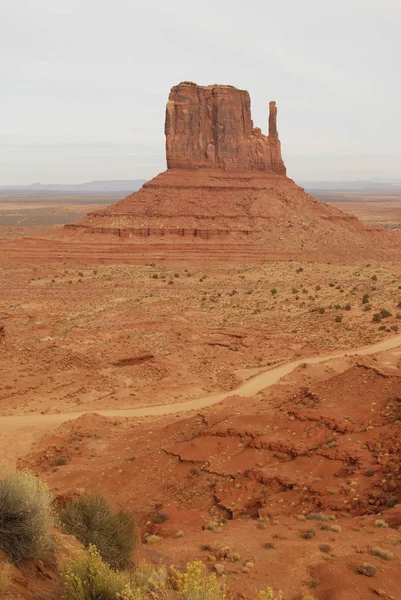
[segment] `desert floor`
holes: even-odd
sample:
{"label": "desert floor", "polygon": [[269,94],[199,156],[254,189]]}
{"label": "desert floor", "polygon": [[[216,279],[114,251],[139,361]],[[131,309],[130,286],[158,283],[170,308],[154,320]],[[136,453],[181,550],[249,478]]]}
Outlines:
{"label": "desert floor", "polygon": [[[212,567],[222,563],[234,592],[250,598],[268,584],[284,591],[286,600],[296,600],[307,594],[319,600],[341,600],[400,597],[401,514],[398,503],[400,470],[399,405],[401,394],[401,262],[362,261],[341,265],[328,262],[271,261],[230,264],[186,260],[130,264],[93,264],[93,260],[41,262],[40,252],[15,260],[22,236],[33,236],[50,223],[39,218],[32,226],[3,223],[0,229],[1,246],[0,315],[0,414],[2,471],[17,465],[31,468],[47,481],[56,495],[98,488],[139,515],[143,541],[142,554],[153,560],[179,564],[200,557]],[[373,579],[358,574],[358,567],[367,561],[377,569]],[[391,561],[371,555],[377,545],[391,552]],[[151,532],[161,539],[152,547],[145,542]],[[375,527],[376,519],[384,519],[389,527]],[[154,516],[162,511],[166,517],[162,523]],[[303,531],[312,529],[314,533],[306,540]],[[17,244],[8,255],[9,242]],[[238,562],[230,560],[238,552]]]}

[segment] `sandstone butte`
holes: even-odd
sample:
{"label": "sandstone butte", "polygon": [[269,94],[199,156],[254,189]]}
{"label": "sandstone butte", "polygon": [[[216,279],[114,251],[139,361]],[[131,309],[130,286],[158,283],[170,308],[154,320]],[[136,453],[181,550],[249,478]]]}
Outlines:
{"label": "sandstone butte", "polygon": [[249,92],[226,85],[200,86],[190,82],[183,82],[171,89],[166,110],[165,126],[167,170],[145,184],[139,191],[104,209],[90,213],[78,223],[66,226],[66,234],[111,234],[134,244],[176,243],[180,240],[194,244],[208,240],[212,245],[223,244],[237,248],[239,244],[248,244],[269,256],[316,258],[364,256],[387,258],[400,256],[401,236],[378,228],[363,225],[357,219],[313,198],[286,175],[277,128],[277,107],[274,101],[269,103],[268,136],[252,124]]}

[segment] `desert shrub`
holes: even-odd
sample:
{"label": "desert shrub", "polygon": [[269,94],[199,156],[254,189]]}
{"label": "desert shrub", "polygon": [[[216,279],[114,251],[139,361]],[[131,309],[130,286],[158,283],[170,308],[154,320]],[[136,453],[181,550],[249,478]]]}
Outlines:
{"label": "desert shrub", "polygon": [[328,516],[323,514],[324,513],[310,513],[305,517],[309,520],[313,520],[328,521],[329,519],[329,517]]}
{"label": "desert shrub", "polygon": [[379,314],[383,318],[387,318],[392,316],[392,314],[389,310],[385,309],[382,309]]}
{"label": "desert shrub", "polygon": [[273,295],[277,294],[277,290],[278,289],[274,288],[270,290],[272,295]]}
{"label": "desert shrub", "polygon": [[90,545],[88,549],[79,552],[75,558],[64,565],[62,569],[62,575],[64,580],[65,592],[64,600],[115,600],[119,597],[124,597],[125,593],[129,591],[128,582],[126,575],[114,570],[106,563],[102,559],[99,553],[95,547]]}
{"label": "desert shrub", "polygon": [[127,588],[122,600],[137,600],[141,598],[151,597],[155,599],[161,598],[162,599],[166,598],[168,590],[171,589],[171,584],[168,578],[167,571],[165,567],[161,565],[156,567],[144,561],[138,565],[133,574],[130,581],[130,586],[131,592],[127,593]]}
{"label": "desert shrub", "polygon": [[275,595],[274,590],[270,587],[269,587],[265,590],[261,591],[258,595],[257,600],[283,600],[284,596],[282,591],[278,591],[277,595]]}
{"label": "desert shrub", "polygon": [[97,549],[102,559],[114,568],[122,569],[128,566],[136,546],[137,538],[134,517],[123,509],[114,510],[107,501],[100,493],[93,493],[70,500],[60,514],[60,520],[63,527],[66,532],[74,535],[87,547],[94,545]]}
{"label": "desert shrub", "polygon": [[150,534],[146,536],[146,543],[149,544],[155,544],[161,541],[162,538],[158,535],[154,534]]}
{"label": "desert shrub", "polygon": [[339,525],[322,524],[320,527],[321,530],[329,531],[337,533],[340,533],[342,530],[341,526]]}
{"label": "desert shrub", "polygon": [[369,302],[369,294],[364,294],[362,300],[362,304],[368,304]]}
{"label": "desert shrub", "polygon": [[8,588],[11,581],[10,569],[10,565],[6,563],[2,563],[1,565],[0,563],[0,600],[4,598]]}
{"label": "desert shrub", "polygon": [[308,529],[307,529],[301,532],[300,534],[303,539],[312,539],[316,534],[315,530],[312,528]]}
{"label": "desert shrub", "polygon": [[387,528],[388,526],[387,522],[385,520],[381,519],[376,519],[374,523],[375,527],[382,528]]}
{"label": "desert shrub", "polygon": [[350,304],[346,304],[344,307],[344,308],[346,311],[350,311],[352,308]]}
{"label": "desert shrub", "polygon": [[341,315],[337,315],[335,318],[335,322],[337,323],[341,323],[343,319],[343,316]]}
{"label": "desert shrub", "polygon": [[216,533],[217,533],[221,532],[222,528],[222,522],[220,521],[210,521],[204,525],[203,528],[203,529],[208,530],[210,530]]}
{"label": "desert shrub", "polygon": [[377,281],[377,276],[375,275],[374,275],[370,278],[372,279],[370,280]]}
{"label": "desert shrub", "polygon": [[389,551],[385,549],[383,549],[379,547],[373,547],[371,551],[372,555],[377,556],[385,560],[390,560],[393,558],[393,554]]}
{"label": "desert shrub", "polygon": [[14,562],[40,558],[50,548],[51,540],[50,536],[53,524],[50,493],[47,486],[36,478],[32,473],[24,472],[17,472],[6,477],[0,481],[0,548],[10,560]]}
{"label": "desert shrub", "polygon": [[381,320],[381,315],[379,313],[375,313],[372,318],[372,321],[375,322],[380,322]]}
{"label": "desert shrub", "polygon": [[177,593],[179,600],[226,600],[227,594],[224,580],[219,582],[216,573],[209,574],[203,562],[199,561],[194,561],[186,565],[185,573],[175,572]]}

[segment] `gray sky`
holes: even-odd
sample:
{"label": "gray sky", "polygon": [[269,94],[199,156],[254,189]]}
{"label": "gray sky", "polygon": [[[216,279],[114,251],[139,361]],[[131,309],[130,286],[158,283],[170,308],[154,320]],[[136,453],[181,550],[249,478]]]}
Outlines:
{"label": "gray sky", "polygon": [[401,179],[401,0],[203,0],[197,3],[186,0],[1,0],[0,21],[0,185],[8,184],[81,182],[96,179],[125,179],[148,178],[165,169],[164,150],[164,110],[170,87],[186,79],[205,85],[215,83],[235,85],[251,92],[253,122],[266,133],[269,100],[277,100],[279,133],[289,175],[297,180],[374,178]]}

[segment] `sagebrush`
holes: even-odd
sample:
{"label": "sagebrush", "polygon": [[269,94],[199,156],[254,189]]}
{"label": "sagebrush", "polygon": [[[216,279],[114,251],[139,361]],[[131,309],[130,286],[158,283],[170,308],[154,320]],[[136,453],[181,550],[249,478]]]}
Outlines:
{"label": "sagebrush", "polygon": [[47,486],[36,478],[31,472],[18,472],[9,475],[0,481],[0,548],[11,562],[15,562],[41,558],[45,552],[51,548],[51,531],[53,524],[50,493]]}
{"label": "sagebrush", "polygon": [[137,543],[137,534],[134,516],[126,511],[121,509],[114,510],[104,496],[98,493],[93,493],[70,500],[60,514],[60,520],[65,532],[75,535],[87,548],[91,545],[95,546],[103,560],[115,569],[123,569],[129,566]]}

